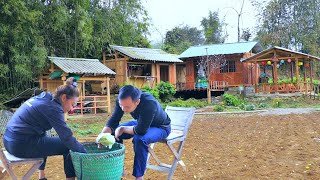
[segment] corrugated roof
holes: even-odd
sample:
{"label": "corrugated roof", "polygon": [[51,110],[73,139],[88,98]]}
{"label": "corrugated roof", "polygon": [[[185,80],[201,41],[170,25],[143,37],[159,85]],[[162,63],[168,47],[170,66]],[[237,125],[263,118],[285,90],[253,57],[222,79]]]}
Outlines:
{"label": "corrugated roof", "polygon": [[256,54],[255,55],[245,59],[241,60],[243,62],[254,59],[259,56],[263,54],[267,54],[267,53],[272,51],[273,53],[273,50],[279,50],[284,51],[288,53],[298,54],[307,57],[305,58],[310,58],[318,60],[320,60],[320,58],[315,56],[314,56],[304,53],[296,51],[295,51],[281,47],[275,46],[270,48],[269,48]]}
{"label": "corrugated roof", "polygon": [[132,59],[145,60],[153,61],[168,62],[183,62],[177,57],[179,56],[175,54],[171,54],[167,53],[160,49],[142,48],[129,47],[119,46],[112,45],[111,47],[115,50],[118,51],[123,54],[132,58]]}
{"label": "corrugated roof", "polygon": [[87,73],[106,74],[117,74],[103,64],[97,59],[93,59],[73,58],[53,57],[48,57],[50,61],[51,61],[65,72],[68,73],[83,74]]}
{"label": "corrugated roof", "polygon": [[223,55],[232,54],[236,54],[249,52],[253,51],[253,53],[256,53],[262,51],[262,48],[259,42],[239,42],[238,43],[234,43],[214,44],[197,46],[193,46],[189,48],[181,54],[180,54],[179,58],[185,58],[203,56],[207,55],[206,53],[206,49],[207,47],[208,55],[212,55],[225,54]]}

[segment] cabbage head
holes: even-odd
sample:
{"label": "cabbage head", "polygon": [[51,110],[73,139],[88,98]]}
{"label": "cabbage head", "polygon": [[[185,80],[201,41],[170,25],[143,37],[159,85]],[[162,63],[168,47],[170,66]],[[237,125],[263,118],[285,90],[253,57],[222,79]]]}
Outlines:
{"label": "cabbage head", "polygon": [[96,142],[101,144],[107,147],[108,145],[109,149],[113,147],[111,146],[115,143],[115,139],[114,136],[109,133],[100,133],[96,139]]}

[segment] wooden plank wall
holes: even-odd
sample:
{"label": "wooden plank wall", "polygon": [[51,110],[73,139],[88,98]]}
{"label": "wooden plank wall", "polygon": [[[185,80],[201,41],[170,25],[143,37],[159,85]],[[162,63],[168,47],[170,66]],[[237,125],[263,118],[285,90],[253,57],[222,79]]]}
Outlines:
{"label": "wooden plank wall", "polygon": [[176,64],[174,63],[172,64],[170,64],[169,67],[169,82],[174,85],[176,84],[176,77],[177,79],[176,74]]}
{"label": "wooden plank wall", "polygon": [[186,89],[194,89],[195,87],[195,77],[196,79],[195,74],[194,63],[192,59],[188,59],[186,62]]}

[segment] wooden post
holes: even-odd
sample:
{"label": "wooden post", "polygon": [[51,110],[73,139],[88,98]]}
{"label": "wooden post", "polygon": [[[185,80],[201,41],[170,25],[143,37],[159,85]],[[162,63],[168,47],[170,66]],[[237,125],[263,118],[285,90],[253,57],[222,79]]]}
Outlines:
{"label": "wooden post", "polygon": [[297,86],[299,89],[300,92],[300,79],[299,70],[299,66],[298,62],[299,64],[298,58],[295,58],[295,62],[296,76],[296,82]]}
{"label": "wooden post", "polygon": [[97,100],[95,95],[94,98],[94,114],[97,114]]}
{"label": "wooden post", "polygon": [[[274,79],[273,83],[274,81],[275,91],[278,92],[278,79],[277,64],[277,60],[274,60],[273,58],[273,69],[274,75]],[[274,57],[276,57],[276,51],[274,51]]]}
{"label": "wooden post", "polygon": [[254,74],[252,70],[250,71],[252,75],[251,74],[253,81],[252,79],[252,83],[255,87],[255,93],[258,93],[259,89],[258,91],[258,83],[260,86],[259,81],[260,74],[259,76],[259,74],[257,65],[257,61],[254,61],[253,63],[255,68],[255,72]]}
{"label": "wooden post", "polygon": [[309,65],[310,69],[309,71],[310,83],[310,98],[311,98],[313,87],[312,71],[314,69],[312,68],[313,64],[312,61],[309,61]]}
{"label": "wooden post", "polygon": [[39,82],[40,89],[43,89],[43,76],[41,74]]}
{"label": "wooden post", "polygon": [[106,53],[104,49],[103,52],[103,64],[106,65]]}
{"label": "wooden post", "polygon": [[107,104],[108,108],[107,106],[107,112],[110,113],[111,113],[110,98],[110,87],[109,82],[110,84],[110,79],[108,76],[105,81],[106,81],[107,87]]}
{"label": "wooden post", "polygon": [[207,89],[207,92],[208,104],[211,104],[211,100],[212,102],[211,97],[211,89],[210,84]]}
{"label": "wooden post", "polygon": [[83,80],[82,89],[82,96],[85,97],[86,96],[85,91],[85,80]]}

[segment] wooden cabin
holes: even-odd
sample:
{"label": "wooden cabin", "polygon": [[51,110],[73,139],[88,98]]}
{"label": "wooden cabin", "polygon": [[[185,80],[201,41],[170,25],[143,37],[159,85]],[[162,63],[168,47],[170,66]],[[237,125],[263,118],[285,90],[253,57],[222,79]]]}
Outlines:
{"label": "wooden cabin", "polygon": [[[255,71],[255,68],[248,63],[244,63],[239,60],[249,57],[256,53],[262,51],[261,45],[257,42],[240,42],[238,43],[234,43],[214,44],[198,46],[192,46],[182,53],[179,57],[183,62],[177,66],[177,84],[180,85],[176,88],[181,91],[186,90],[190,90],[202,88],[207,89],[211,88],[212,90],[222,91],[225,86],[233,87],[252,83],[252,80],[256,78],[249,75],[248,71]],[[208,75],[207,80],[208,86],[201,87],[197,87],[197,83],[199,70],[199,62],[203,61],[210,60],[215,64],[208,65],[207,71]]]}
{"label": "wooden cabin", "polygon": [[[50,92],[54,92],[58,86],[63,85],[68,77],[74,77],[77,79],[78,87],[80,93],[79,104],[79,108],[82,115],[84,110],[96,113],[98,108],[102,108],[110,112],[110,85],[109,87],[110,76],[116,73],[104,65],[97,59],[70,58],[56,57],[48,57],[50,63],[50,67],[39,77],[39,85],[41,89],[45,89]],[[92,103],[94,107],[83,108],[88,103]]]}
{"label": "wooden cabin", "polygon": [[103,64],[115,71],[116,73],[114,80],[114,86],[120,86],[126,84],[126,83],[135,85],[136,87],[140,88],[146,85],[150,87],[155,87],[155,85],[161,81],[168,82],[174,85],[176,84],[176,64],[183,62],[174,54],[170,54],[165,52],[160,49],[141,48],[118,46],[111,46],[111,51],[103,51]]}
{"label": "wooden cabin", "polygon": [[242,62],[253,64],[256,68],[256,71],[250,72],[254,78],[253,83],[256,93],[262,92],[265,93],[288,93],[299,92],[310,93],[315,92],[313,89],[313,80],[316,75],[313,71],[314,62],[316,61],[320,62],[320,58],[315,56],[295,51],[280,47],[275,46],[265,50],[255,55],[242,60]]}

